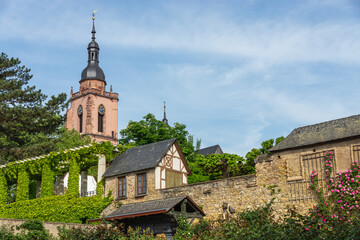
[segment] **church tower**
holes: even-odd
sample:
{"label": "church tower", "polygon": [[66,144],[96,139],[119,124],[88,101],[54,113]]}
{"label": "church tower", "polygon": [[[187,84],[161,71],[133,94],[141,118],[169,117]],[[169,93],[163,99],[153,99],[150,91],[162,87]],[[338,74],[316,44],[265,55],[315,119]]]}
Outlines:
{"label": "church tower", "polygon": [[105,92],[106,83],[104,73],[99,65],[99,46],[95,39],[95,18],[93,13],[92,41],[88,45],[88,66],[82,71],[79,91],[74,93],[72,87],[71,90],[70,99],[71,105],[67,112],[66,127],[69,129],[74,129],[85,136],[87,135],[99,142],[100,141],[110,141],[114,144],[118,144],[118,94],[112,92],[112,86],[110,86],[110,92]]}

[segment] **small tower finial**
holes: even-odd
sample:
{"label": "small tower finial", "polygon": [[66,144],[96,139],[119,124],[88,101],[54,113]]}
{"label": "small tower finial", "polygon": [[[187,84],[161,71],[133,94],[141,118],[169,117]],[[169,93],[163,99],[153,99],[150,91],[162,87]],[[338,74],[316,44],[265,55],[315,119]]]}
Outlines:
{"label": "small tower finial", "polygon": [[164,102],[164,116],[162,121],[165,125],[169,126],[168,121],[166,117],[166,103],[164,100],[163,104]]}
{"label": "small tower finial", "polygon": [[95,12],[99,11],[98,10],[94,10],[92,14],[93,26],[92,33],[91,31],[92,35],[92,39],[95,40],[95,32],[96,34],[95,27],[95,22],[94,24],[95,20]]}

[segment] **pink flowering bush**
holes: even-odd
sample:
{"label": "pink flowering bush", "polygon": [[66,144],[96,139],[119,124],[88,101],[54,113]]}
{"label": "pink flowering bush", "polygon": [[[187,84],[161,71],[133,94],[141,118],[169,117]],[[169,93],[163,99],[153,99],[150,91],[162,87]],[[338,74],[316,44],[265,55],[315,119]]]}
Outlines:
{"label": "pink flowering bush", "polygon": [[337,176],[333,177],[331,176],[333,171],[333,155],[331,152],[327,152],[324,157],[325,185],[321,188],[319,185],[319,175],[314,169],[311,175],[311,182],[310,187],[319,198],[319,202],[312,211],[312,217],[316,218],[324,224],[323,228],[332,228],[332,223],[341,221],[340,222],[351,224],[355,221],[359,220],[358,216],[360,212],[360,197],[359,193],[360,189],[360,166],[358,162],[355,162],[351,164],[350,170],[344,172],[340,172]]}

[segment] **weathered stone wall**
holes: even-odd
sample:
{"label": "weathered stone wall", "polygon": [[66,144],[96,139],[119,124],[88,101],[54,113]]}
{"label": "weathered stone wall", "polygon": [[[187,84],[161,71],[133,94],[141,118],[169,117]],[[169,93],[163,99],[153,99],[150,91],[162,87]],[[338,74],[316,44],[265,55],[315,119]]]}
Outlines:
{"label": "weathered stone wall", "polygon": [[[336,172],[348,170],[353,159],[352,154],[353,145],[360,145],[360,139],[358,139],[316,145],[318,146],[300,149],[284,151],[277,153],[271,155],[256,164],[256,175],[242,176],[208,182],[194,184],[178,187],[165,189],[155,190],[154,183],[154,171],[148,171],[148,194],[140,198],[135,197],[135,174],[128,174],[128,198],[119,201],[125,204],[141,201],[146,201],[184,195],[191,197],[204,211],[207,215],[206,218],[216,219],[223,214],[223,210],[222,206],[224,201],[237,211],[241,211],[261,206],[269,202],[274,198],[273,208],[276,216],[283,216],[289,208],[294,208],[302,213],[306,213],[316,202],[316,198],[312,192],[308,187],[309,183],[309,175],[305,175],[305,171],[311,171],[313,166],[305,165],[303,161],[303,156],[308,154],[319,153],[330,150],[335,153],[335,160]],[[116,190],[115,178],[106,180],[106,190],[113,189],[113,197]],[[105,215],[116,209],[116,202],[103,213]],[[317,171],[321,167],[317,165]]]}
{"label": "weathered stone wall", "polygon": [[[59,227],[72,228],[72,227],[89,228],[95,227],[95,225],[79,224],[68,223],[50,222],[43,222],[45,229],[47,229],[54,237],[58,237],[58,232],[57,228]],[[10,219],[0,218],[0,227],[3,226],[7,226],[7,227],[20,225],[21,224],[25,222],[27,220],[15,219]]]}
{"label": "weathered stone wall", "polygon": [[107,195],[111,190],[111,195],[115,201],[120,201],[124,204],[135,202],[144,201],[155,199],[159,199],[159,197],[158,190],[155,190],[155,169],[151,169],[146,171],[147,175],[147,194],[143,196],[136,196],[136,178],[137,174],[142,173],[145,171],[131,173],[124,175],[120,175],[122,176],[126,176],[127,184],[127,198],[123,199],[118,199],[117,196],[118,183],[117,180],[119,176],[117,176],[106,178],[105,185],[105,195]]}

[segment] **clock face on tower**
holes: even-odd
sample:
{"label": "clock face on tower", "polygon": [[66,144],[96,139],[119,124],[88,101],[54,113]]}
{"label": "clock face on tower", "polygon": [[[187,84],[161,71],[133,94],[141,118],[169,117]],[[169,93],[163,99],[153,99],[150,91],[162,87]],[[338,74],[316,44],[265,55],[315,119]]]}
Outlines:
{"label": "clock face on tower", "polygon": [[104,115],[105,113],[105,107],[101,104],[98,109],[98,112],[100,115]]}
{"label": "clock face on tower", "polygon": [[82,115],[83,111],[81,104],[78,108],[77,113],[78,115]]}

